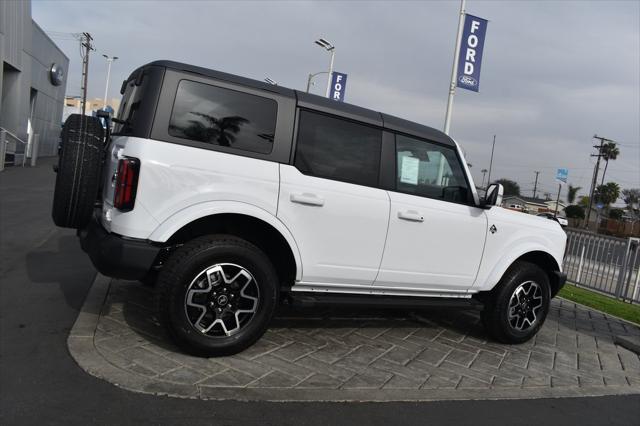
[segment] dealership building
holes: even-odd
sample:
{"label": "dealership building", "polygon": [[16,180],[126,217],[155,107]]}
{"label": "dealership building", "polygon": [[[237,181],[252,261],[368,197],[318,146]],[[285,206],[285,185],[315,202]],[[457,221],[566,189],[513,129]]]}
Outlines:
{"label": "dealership building", "polygon": [[0,1],[0,110],[0,138],[5,140],[6,159],[10,162],[21,163],[25,152],[36,157],[56,155],[57,147],[60,135],[69,59],[31,18],[31,1]]}

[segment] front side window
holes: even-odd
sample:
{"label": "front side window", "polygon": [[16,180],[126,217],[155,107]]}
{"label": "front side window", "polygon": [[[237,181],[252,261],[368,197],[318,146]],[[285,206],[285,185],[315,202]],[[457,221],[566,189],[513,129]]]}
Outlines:
{"label": "front side window", "polygon": [[397,177],[396,188],[400,192],[446,201],[461,203],[467,203],[469,199],[469,190],[462,167],[454,149],[401,135],[396,135]]}
{"label": "front side window", "polygon": [[172,112],[168,131],[171,136],[254,152],[266,154],[272,152],[277,114],[277,101],[237,91],[182,79],[179,84]]}
{"label": "front side window", "polygon": [[368,186],[377,186],[379,172],[382,131],[372,127],[329,116],[308,111],[301,111],[295,159],[295,166],[303,173],[315,176]]}

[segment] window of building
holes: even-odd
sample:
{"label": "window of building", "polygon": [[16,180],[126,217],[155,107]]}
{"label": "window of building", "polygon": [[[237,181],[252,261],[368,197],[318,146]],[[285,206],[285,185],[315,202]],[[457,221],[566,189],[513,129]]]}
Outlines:
{"label": "window of building", "polygon": [[405,193],[452,202],[467,203],[469,199],[469,192],[464,172],[454,149],[401,135],[396,135],[397,173],[397,190]]}
{"label": "window of building", "polygon": [[376,128],[321,114],[301,110],[295,160],[295,166],[303,173],[315,176],[368,186],[377,186],[379,172],[382,131]]}
{"label": "window of building", "polygon": [[275,132],[277,113],[277,101],[233,90],[185,80],[181,80],[179,84],[171,116],[168,133],[173,136],[248,151],[267,154],[272,151]]}

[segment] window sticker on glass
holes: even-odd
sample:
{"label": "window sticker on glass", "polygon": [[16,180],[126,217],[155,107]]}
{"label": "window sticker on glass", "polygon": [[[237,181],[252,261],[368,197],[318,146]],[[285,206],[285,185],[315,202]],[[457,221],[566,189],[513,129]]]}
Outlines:
{"label": "window sticker on glass", "polygon": [[418,184],[418,180],[420,161],[418,158],[410,157],[402,157],[400,182],[408,184],[416,185]]}

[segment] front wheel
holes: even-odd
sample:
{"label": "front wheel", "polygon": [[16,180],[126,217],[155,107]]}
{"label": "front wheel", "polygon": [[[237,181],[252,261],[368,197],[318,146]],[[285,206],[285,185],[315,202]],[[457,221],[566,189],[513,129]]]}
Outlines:
{"label": "front wheel", "polygon": [[551,296],[549,280],[547,274],[537,266],[528,262],[518,261],[508,269],[498,285],[486,302],[482,315],[482,320],[486,330],[495,339],[504,343],[522,343],[532,338],[538,331],[543,324],[548,314]]}
{"label": "front wheel", "polygon": [[279,295],[277,275],[268,257],[254,245],[233,236],[205,236],[186,243],[171,256],[160,272],[157,283],[159,316],[164,326],[177,344],[190,353],[203,356],[219,356],[235,354],[250,346],[263,335],[274,313]]}

